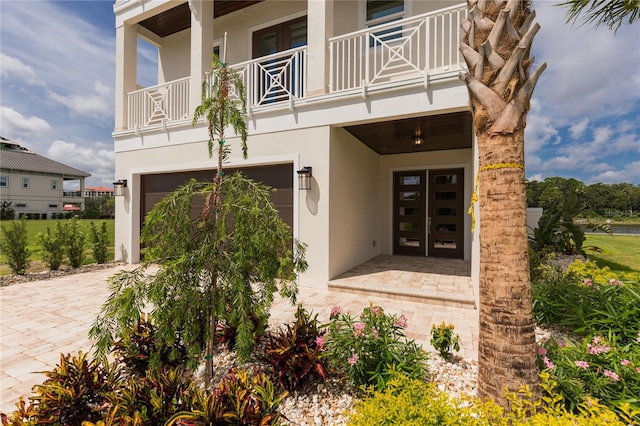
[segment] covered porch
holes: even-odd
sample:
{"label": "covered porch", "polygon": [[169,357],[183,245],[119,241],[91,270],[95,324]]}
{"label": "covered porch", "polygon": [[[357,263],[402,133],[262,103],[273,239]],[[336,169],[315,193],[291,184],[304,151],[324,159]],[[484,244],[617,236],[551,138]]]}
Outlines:
{"label": "covered porch", "polygon": [[477,309],[470,270],[470,260],[416,256],[400,256],[381,254],[365,262],[329,281],[327,289],[349,293],[365,295],[371,297],[383,297],[391,299],[453,307]]}

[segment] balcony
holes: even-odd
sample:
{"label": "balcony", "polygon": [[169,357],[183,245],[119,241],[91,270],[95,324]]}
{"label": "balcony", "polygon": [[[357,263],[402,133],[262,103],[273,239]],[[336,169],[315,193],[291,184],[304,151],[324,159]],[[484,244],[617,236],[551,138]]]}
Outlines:
{"label": "balcony", "polygon": [[[456,76],[464,65],[458,50],[459,41],[462,36],[461,24],[467,13],[466,5],[459,5],[434,12],[394,21],[329,39],[330,47],[330,72],[328,93],[322,97],[339,97],[361,93],[365,96],[371,92],[415,85],[427,87],[431,82],[439,78]],[[264,110],[281,109],[294,109],[298,102],[312,102],[319,97],[308,97],[306,91],[306,76],[308,64],[307,50],[306,46],[251,60],[231,66],[241,77],[246,89],[248,114],[252,115]],[[163,128],[172,123],[181,124],[190,122],[194,108],[189,106],[191,77],[188,77],[128,93],[128,131],[152,127]]]}

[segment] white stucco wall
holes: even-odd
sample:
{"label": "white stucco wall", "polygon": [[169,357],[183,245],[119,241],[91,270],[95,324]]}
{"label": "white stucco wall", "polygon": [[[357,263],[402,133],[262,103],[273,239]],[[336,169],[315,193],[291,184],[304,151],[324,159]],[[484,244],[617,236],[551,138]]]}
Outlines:
{"label": "white stucco wall", "polygon": [[342,128],[334,128],[331,134],[331,148],[330,157],[331,165],[330,184],[329,237],[329,278],[333,279],[338,275],[372,258],[380,252],[380,240],[379,223],[380,217],[379,192],[379,156],[373,151]]}
{"label": "white stucco wall", "polygon": [[190,76],[190,44],[191,30],[187,29],[178,33],[163,38],[162,46],[158,50],[158,84],[168,82]]}
{"label": "white stucco wall", "polygon": [[[325,287],[328,279],[326,266],[328,249],[327,238],[329,231],[328,213],[329,209],[329,126],[253,135],[248,140],[248,160],[243,160],[239,140],[235,137],[226,138],[231,147],[232,153],[225,167],[246,167],[282,163],[292,163],[294,170],[294,236],[308,245],[307,253],[308,271],[300,277],[300,285]],[[174,134],[161,132],[147,137],[150,143],[147,148],[116,153],[116,177],[129,180],[127,195],[116,199],[116,254],[118,258],[134,263],[139,261],[140,203],[131,201],[140,199],[140,176],[145,174],[210,169],[216,167],[216,160],[207,158],[206,130],[202,125],[194,129],[178,131]],[[313,166],[312,190],[299,192],[295,171],[304,166]],[[174,142],[167,146],[168,141]]]}

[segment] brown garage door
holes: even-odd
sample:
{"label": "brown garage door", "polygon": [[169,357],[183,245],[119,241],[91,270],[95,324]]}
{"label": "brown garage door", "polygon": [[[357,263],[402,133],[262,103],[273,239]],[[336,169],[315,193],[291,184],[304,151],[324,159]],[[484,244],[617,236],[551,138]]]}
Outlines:
{"label": "brown garage door", "polygon": [[[271,195],[272,200],[284,221],[293,229],[293,164],[288,164],[279,165],[263,166],[235,169],[225,169],[225,173],[232,173],[238,169],[246,176],[276,189]],[[214,170],[196,171],[142,175],[141,180],[141,223],[144,223],[144,218],[156,204],[171,192],[191,179],[211,181],[214,175]],[[192,214],[197,215],[202,211],[203,201],[194,203]]]}

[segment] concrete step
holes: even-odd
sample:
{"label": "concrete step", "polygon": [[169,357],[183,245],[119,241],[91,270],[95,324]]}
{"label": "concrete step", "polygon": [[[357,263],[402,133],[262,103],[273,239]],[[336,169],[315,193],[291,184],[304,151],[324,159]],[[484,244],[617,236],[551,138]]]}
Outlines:
{"label": "concrete step", "polygon": [[328,290],[338,291],[353,294],[357,294],[375,297],[383,297],[391,299],[460,308],[477,309],[475,299],[472,291],[460,291],[460,289],[455,289],[442,290],[437,288],[437,286],[428,286],[421,288],[414,288],[390,285],[388,286],[377,284],[359,282],[351,280],[337,279],[328,282]]}

